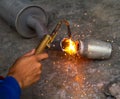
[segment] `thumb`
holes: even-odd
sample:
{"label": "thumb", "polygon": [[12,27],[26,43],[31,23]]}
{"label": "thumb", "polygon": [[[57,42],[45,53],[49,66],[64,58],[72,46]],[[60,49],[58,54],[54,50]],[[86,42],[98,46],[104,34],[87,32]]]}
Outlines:
{"label": "thumb", "polygon": [[36,55],[37,60],[40,61],[44,59],[48,58],[48,54],[47,53],[44,53]]}
{"label": "thumb", "polygon": [[26,53],[26,54],[23,55],[25,56],[29,56],[34,55],[35,51],[35,49],[30,50],[32,51]]}

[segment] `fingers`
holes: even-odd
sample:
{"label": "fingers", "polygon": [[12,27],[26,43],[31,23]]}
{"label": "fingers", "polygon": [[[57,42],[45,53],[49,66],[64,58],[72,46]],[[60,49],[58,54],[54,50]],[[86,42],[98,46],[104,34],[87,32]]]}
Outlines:
{"label": "fingers", "polygon": [[35,49],[32,49],[31,51],[23,55],[25,56],[29,56],[34,55],[35,51]]}
{"label": "fingers", "polygon": [[32,49],[31,51],[23,55],[24,56],[29,56],[36,55],[34,56],[36,57],[38,61],[48,58],[48,54],[47,53],[39,54],[35,55],[35,51],[35,49]]}
{"label": "fingers", "polygon": [[44,54],[40,54],[36,55],[36,57],[38,61],[48,58],[48,54],[46,53],[42,53]]}
{"label": "fingers", "polygon": [[39,75],[35,78],[34,79],[33,84],[40,80],[40,75]]}

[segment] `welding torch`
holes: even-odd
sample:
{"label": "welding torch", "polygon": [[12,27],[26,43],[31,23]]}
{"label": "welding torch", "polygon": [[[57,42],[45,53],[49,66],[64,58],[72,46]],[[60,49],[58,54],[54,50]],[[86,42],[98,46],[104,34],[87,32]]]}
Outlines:
{"label": "welding torch", "polygon": [[64,19],[65,20],[62,20],[57,24],[55,28],[52,32],[53,33],[45,35],[40,43],[36,49],[35,55],[36,54],[40,54],[46,47],[50,48],[50,45],[54,40],[58,32],[58,31],[60,28],[63,22],[67,27],[68,33],[68,37],[71,38],[71,34],[69,22],[68,21]]}

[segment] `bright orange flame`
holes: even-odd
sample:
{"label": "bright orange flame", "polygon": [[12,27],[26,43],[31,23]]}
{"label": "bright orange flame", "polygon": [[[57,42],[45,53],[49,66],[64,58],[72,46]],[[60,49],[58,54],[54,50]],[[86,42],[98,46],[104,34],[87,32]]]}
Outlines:
{"label": "bright orange flame", "polygon": [[75,42],[70,39],[66,39],[66,37],[63,41],[62,48],[63,46],[63,51],[64,51],[69,54],[72,55],[77,53],[77,46]]}

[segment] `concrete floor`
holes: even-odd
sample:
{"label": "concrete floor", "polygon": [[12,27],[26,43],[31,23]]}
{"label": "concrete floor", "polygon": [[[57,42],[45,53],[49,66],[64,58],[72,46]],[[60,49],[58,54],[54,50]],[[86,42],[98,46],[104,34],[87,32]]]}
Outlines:
{"label": "concrete floor", "polygon": [[[46,50],[49,54],[49,59],[43,61],[43,71],[41,80],[30,88],[23,90],[22,94],[21,99],[120,99],[120,93],[116,94],[110,92],[108,86],[112,83],[117,82],[120,86],[120,28],[120,0],[90,0],[92,1],[84,0],[32,0],[32,2],[38,4],[47,11],[50,17],[48,29],[51,31],[60,19],[66,18],[70,22],[73,35],[74,39],[83,38],[94,38],[106,41],[111,43],[113,47],[113,50],[111,58],[107,60],[87,60],[89,59],[71,57],[66,55],[61,51],[53,50]],[[4,20],[0,19],[0,75],[6,75],[8,69],[17,58],[33,48],[34,48],[39,44],[39,40],[37,37],[32,39],[25,39],[20,36],[14,29],[10,28]],[[62,33],[66,33],[66,28],[63,27],[55,40],[58,40],[66,36]]]}

